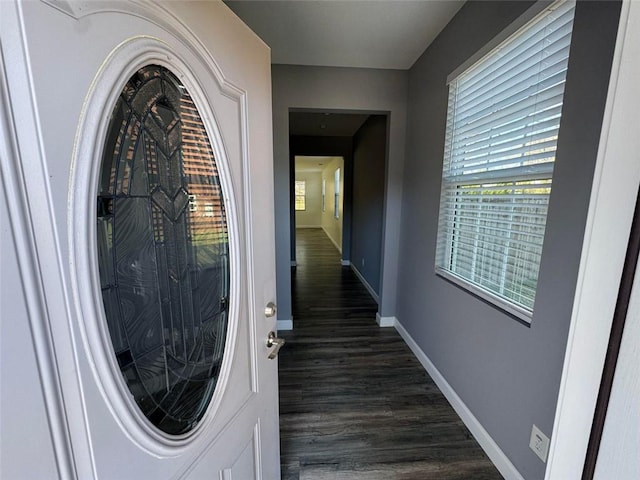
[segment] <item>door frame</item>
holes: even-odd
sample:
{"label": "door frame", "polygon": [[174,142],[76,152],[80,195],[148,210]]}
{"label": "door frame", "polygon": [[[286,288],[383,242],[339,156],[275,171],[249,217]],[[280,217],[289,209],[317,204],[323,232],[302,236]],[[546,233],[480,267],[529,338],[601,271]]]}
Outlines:
{"label": "door frame", "polygon": [[592,480],[594,477],[610,401],[617,369],[618,360],[622,345],[626,322],[632,297],[640,252],[640,195],[636,201],[634,217],[617,301],[612,325],[598,398],[594,415],[593,423],[586,456],[582,480]]}
{"label": "door frame", "polygon": [[624,0],[622,7],[597,160],[571,320],[547,466],[544,480],[563,480],[582,476],[618,293],[621,280],[640,182],[640,165],[634,152],[640,151],[640,137],[627,134],[629,125],[636,125],[640,101],[636,86],[640,80],[640,62],[634,60],[640,57],[640,4]]}
{"label": "door frame", "polygon": [[[288,120],[287,127],[289,141],[288,146],[289,159],[288,164],[289,178],[289,210],[290,266],[296,266],[296,230],[294,196],[295,168],[295,156],[312,156],[343,157],[343,163],[343,213],[342,217],[343,231],[341,250],[341,266],[351,266],[352,218],[354,170],[353,143],[353,136],[344,138],[351,138],[351,147],[350,151],[341,147],[325,146],[322,140],[323,136],[313,136],[318,139],[311,145],[300,146],[293,143]],[[379,290],[377,295],[366,285],[367,289],[378,305],[378,311],[376,315],[376,322],[383,327],[393,326],[395,317],[383,317],[381,311],[384,292],[384,279],[386,260],[389,254],[385,246],[385,238],[387,231],[389,201],[389,185],[391,130],[391,112],[387,110],[367,110],[288,107],[287,114],[296,113],[329,113],[337,115],[363,114],[371,116],[384,116],[386,123],[383,202],[382,213],[380,265]],[[294,320],[278,320],[278,328],[282,330],[294,330]]]}

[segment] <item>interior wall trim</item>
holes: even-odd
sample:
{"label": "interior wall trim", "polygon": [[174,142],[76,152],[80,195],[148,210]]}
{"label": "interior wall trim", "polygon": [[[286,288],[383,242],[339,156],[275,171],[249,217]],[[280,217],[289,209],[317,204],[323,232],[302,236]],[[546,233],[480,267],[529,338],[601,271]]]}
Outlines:
{"label": "interior wall trim", "polygon": [[394,326],[411,350],[444,395],[490,459],[506,480],[524,480],[524,478],[494,440],[444,377],[399,321],[396,319]]}
{"label": "interior wall trim", "polygon": [[[350,265],[351,269],[359,279],[368,291],[378,305],[379,303],[379,296],[365,278],[359,270],[350,262],[346,265]],[[343,267],[346,264],[342,263]]]}
{"label": "interior wall trim", "polygon": [[376,323],[381,327],[396,327],[396,326],[398,322],[397,318],[395,316],[385,317],[381,316],[379,312],[377,312],[376,315]]}
{"label": "interior wall trim", "polygon": [[322,229],[324,232],[341,254],[342,254],[342,248],[329,233],[323,225]]}

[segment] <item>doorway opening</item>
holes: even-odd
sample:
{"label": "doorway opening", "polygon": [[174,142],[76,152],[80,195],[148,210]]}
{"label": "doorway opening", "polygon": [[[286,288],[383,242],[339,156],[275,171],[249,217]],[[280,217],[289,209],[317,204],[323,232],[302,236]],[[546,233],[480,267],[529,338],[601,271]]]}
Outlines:
{"label": "doorway opening", "polygon": [[296,246],[296,231],[312,228],[319,228],[337,248],[342,266],[349,267],[362,283],[376,303],[380,303],[383,251],[386,172],[388,151],[388,114],[376,112],[304,111],[291,111],[289,115],[290,143],[290,220],[291,249],[290,254],[292,269],[298,265]]}
{"label": "doorway opening", "polygon": [[[294,218],[296,231],[303,229],[320,229],[329,239],[342,255],[344,206],[344,158],[340,156],[295,156],[294,193]],[[299,260],[297,252],[291,264],[295,266]],[[298,235],[296,233],[295,237],[297,242]]]}
{"label": "doorway opening", "polygon": [[[445,460],[438,456],[438,470],[454,476],[464,469],[469,478],[499,479],[500,475],[459,419],[395,329],[381,328],[378,321],[382,277],[388,120],[386,115],[367,115],[351,136],[296,135],[296,119],[292,113],[290,119],[291,237],[293,269],[291,274],[293,330],[280,333],[288,343],[279,356],[280,429],[282,478],[335,478],[338,474],[346,478],[392,478],[398,474],[418,478],[433,470],[434,452],[442,453],[442,438],[457,438]],[[323,227],[322,212],[326,219],[336,221],[342,220],[342,241],[332,240]],[[438,418],[438,434],[425,440],[424,431],[433,428],[433,418]],[[461,466],[458,452],[463,448],[466,465]],[[316,120],[324,121],[333,115],[316,115]],[[321,207],[324,182],[324,213]],[[409,458],[397,452],[411,452]]]}

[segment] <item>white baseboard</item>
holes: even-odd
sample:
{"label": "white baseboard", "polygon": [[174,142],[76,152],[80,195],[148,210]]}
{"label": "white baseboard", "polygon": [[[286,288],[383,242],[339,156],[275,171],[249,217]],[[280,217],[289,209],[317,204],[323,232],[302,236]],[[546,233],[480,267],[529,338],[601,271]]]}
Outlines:
{"label": "white baseboard", "polygon": [[297,266],[297,262],[294,260],[293,260],[290,262],[292,267],[296,267]]}
{"label": "white baseboard", "polygon": [[340,253],[341,255],[342,253],[342,246],[337,243],[327,231],[325,227],[323,225],[322,229],[327,236],[334,245],[338,250]]}
{"label": "white baseboard", "polygon": [[350,266],[352,261],[348,260],[341,259],[341,265],[344,266]]}
{"label": "white baseboard", "polygon": [[379,305],[379,296],[359,271],[352,263],[351,265],[351,269],[356,275],[360,280],[362,284],[363,284],[370,294]]}
{"label": "white baseboard", "polygon": [[276,323],[276,327],[278,331],[293,330],[293,320],[291,319],[278,319]]}
{"label": "white baseboard", "polygon": [[377,324],[381,327],[394,327],[396,326],[398,321],[397,320],[395,316],[387,317],[382,317],[377,311],[376,316],[376,320]]}
{"label": "white baseboard", "polygon": [[323,227],[320,225],[296,225],[296,229],[318,229]]}
{"label": "white baseboard", "polygon": [[524,478],[488,433],[448,382],[396,318],[395,327],[419,361],[444,395],[490,459],[506,480],[524,480]]}

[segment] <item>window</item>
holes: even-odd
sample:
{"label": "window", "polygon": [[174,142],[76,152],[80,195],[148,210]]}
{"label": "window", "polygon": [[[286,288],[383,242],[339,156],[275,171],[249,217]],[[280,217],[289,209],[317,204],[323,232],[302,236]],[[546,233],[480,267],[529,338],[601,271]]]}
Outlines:
{"label": "window", "polygon": [[562,106],[574,11],[573,2],[558,2],[550,7],[481,59],[450,82],[436,258],[436,272],[524,320],[530,321],[535,298]]}
{"label": "window", "polygon": [[301,181],[295,180],[295,211],[302,211],[306,210],[306,181]]}
{"label": "window", "polygon": [[[228,331],[230,287],[229,239],[225,200],[222,194],[218,166],[202,117],[187,89],[169,69],[158,65],[146,65],[133,74],[116,99],[105,140],[100,179],[96,225],[98,270],[106,322],[113,349],[114,358],[133,400],[148,420],[160,430],[171,435],[183,435],[191,431],[204,417],[220,377]],[[204,205],[204,215],[199,214],[197,201]]]}
{"label": "window", "polygon": [[340,186],[340,170],[338,167],[334,173],[334,218],[337,219],[339,218],[339,208]]}

